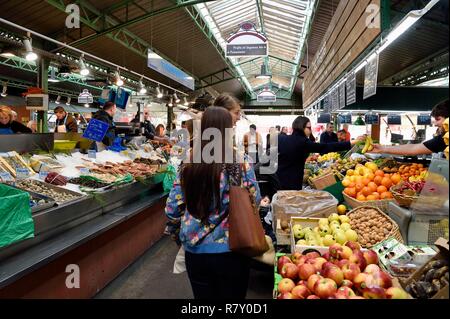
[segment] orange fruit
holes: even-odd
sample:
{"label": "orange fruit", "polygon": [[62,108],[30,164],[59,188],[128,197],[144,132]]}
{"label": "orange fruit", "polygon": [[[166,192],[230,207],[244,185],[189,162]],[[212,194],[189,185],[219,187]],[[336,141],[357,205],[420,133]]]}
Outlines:
{"label": "orange fruit", "polygon": [[351,188],[355,187],[355,183],[353,182],[351,182],[348,187]]}
{"label": "orange fruit", "polygon": [[361,195],[367,196],[371,194],[372,192],[369,187],[364,187],[361,192],[363,194]]}
{"label": "orange fruit", "polygon": [[359,201],[365,201],[366,199],[367,198],[363,195],[361,194],[359,195],[355,198]]}
{"label": "orange fruit", "polygon": [[376,200],[376,197],[373,195],[368,195],[366,198],[367,201],[371,201]]}
{"label": "orange fruit", "polygon": [[356,179],[356,183],[362,183],[363,177],[361,176],[357,176]]}
{"label": "orange fruit", "polygon": [[392,185],[391,179],[387,177],[383,177],[381,184],[382,185],[386,187],[388,190]]}
{"label": "orange fruit", "polygon": [[375,200],[379,200],[380,198],[380,194],[376,192],[373,192],[372,194],[375,198]]}
{"label": "orange fruit", "polygon": [[394,174],[391,176],[391,180],[394,185],[398,184],[400,182],[401,178],[402,177],[398,174]]}
{"label": "orange fruit", "polygon": [[346,189],[347,191],[347,195],[354,198],[356,197],[356,188],[352,187],[350,187]]}
{"label": "orange fruit", "polygon": [[345,179],[342,181],[342,185],[345,187],[348,187],[349,186],[351,182],[347,179]]}
{"label": "orange fruit", "polygon": [[391,176],[391,174],[385,174],[384,177],[390,178]]}
{"label": "orange fruit", "polygon": [[378,176],[384,177],[382,176],[384,176],[384,172],[381,170],[377,170],[376,172],[375,170],[375,175]]}
{"label": "orange fruit", "polygon": [[392,199],[393,197],[392,193],[389,191],[385,193],[387,193],[386,197],[387,195],[387,198]]}
{"label": "orange fruit", "polygon": [[367,186],[370,190],[372,193],[376,191],[378,186],[377,185],[375,182],[369,182],[369,184]]}
{"label": "orange fruit", "polygon": [[367,178],[370,180],[368,181],[373,181],[375,177],[375,174],[373,173],[369,173],[367,176]]}
{"label": "orange fruit", "polygon": [[387,192],[388,188],[383,185],[379,185],[381,186],[378,186],[376,191],[380,194],[385,193],[383,192]]}
{"label": "orange fruit", "polygon": [[355,187],[357,192],[361,191],[363,189],[364,185],[363,183],[356,183]]}
{"label": "orange fruit", "polygon": [[382,199],[388,199],[389,197],[389,192],[383,192],[382,194],[381,192],[380,199],[384,200]]}
{"label": "orange fruit", "polygon": [[363,178],[362,182],[364,186],[366,186],[372,181],[370,179],[366,177],[367,178]]}
{"label": "orange fruit", "polygon": [[374,182],[376,185],[381,185],[382,179],[382,177],[377,175],[376,177],[375,175]]}

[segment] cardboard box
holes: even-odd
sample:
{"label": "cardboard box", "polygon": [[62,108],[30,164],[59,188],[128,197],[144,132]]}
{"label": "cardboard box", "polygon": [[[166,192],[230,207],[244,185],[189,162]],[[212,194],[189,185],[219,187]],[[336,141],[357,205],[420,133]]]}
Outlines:
{"label": "cardboard box", "polygon": [[290,234],[291,249],[291,253],[297,252],[302,253],[307,250],[316,250],[322,254],[328,252],[328,247],[324,246],[318,246],[298,245],[296,244],[297,240],[294,236],[292,228],[295,224],[301,224],[302,228],[309,227],[313,229],[318,226],[319,218],[296,217],[291,217],[290,228],[291,229]]}
{"label": "cardboard box", "polygon": [[[439,238],[435,243],[439,250],[439,251],[429,262],[437,260],[449,260],[449,245],[448,240],[443,238]],[[413,282],[418,281],[422,275],[428,263],[424,265],[414,273],[407,280],[401,281],[403,288],[404,288]],[[449,299],[449,285],[447,285],[440,290],[430,299]]]}

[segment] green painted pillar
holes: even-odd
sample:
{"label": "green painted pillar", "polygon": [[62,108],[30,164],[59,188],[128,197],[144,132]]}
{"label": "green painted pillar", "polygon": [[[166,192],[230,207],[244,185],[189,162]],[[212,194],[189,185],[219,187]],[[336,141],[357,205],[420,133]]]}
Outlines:
{"label": "green painted pillar", "polygon": [[[42,90],[44,94],[48,94],[48,71],[50,62],[47,58],[41,57],[38,63],[38,80],[39,86]],[[47,111],[37,111],[37,133],[47,133],[48,131]]]}

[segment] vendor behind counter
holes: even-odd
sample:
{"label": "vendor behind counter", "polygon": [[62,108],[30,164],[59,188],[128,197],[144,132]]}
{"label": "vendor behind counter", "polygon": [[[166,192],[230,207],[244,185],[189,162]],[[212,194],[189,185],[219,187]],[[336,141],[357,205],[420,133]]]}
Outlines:
{"label": "vendor behind counter", "polygon": [[94,119],[101,121],[108,124],[109,126],[108,130],[106,134],[101,143],[96,143],[98,152],[104,149],[108,146],[112,145],[116,136],[115,125],[113,119],[117,109],[116,104],[112,102],[106,102],[102,109],[96,112],[93,116]]}
{"label": "vendor behind counter", "polygon": [[7,106],[0,106],[0,135],[10,134],[25,133],[32,133],[32,130],[26,126],[19,122],[18,122],[13,119],[13,111]]}
{"label": "vendor behind counter", "polygon": [[62,106],[59,106],[54,109],[54,112],[57,118],[56,123],[55,132],[62,133],[70,132],[74,132],[74,133],[78,132],[78,125],[75,119],[69,114],[68,114]]}

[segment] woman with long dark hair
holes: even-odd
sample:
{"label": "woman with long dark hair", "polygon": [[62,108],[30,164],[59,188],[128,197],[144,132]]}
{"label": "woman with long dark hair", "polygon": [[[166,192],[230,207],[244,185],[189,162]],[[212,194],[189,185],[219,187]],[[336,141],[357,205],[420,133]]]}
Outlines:
{"label": "woman with long dark hair", "polygon": [[196,141],[191,156],[191,163],[183,164],[168,198],[166,206],[166,214],[172,223],[180,228],[179,238],[185,250],[186,267],[194,295],[196,299],[215,298],[223,299],[236,298],[245,298],[248,284],[250,261],[248,257],[231,252],[228,243],[229,236],[228,232],[229,182],[230,178],[235,182],[235,176],[240,176],[244,186],[248,188],[255,204],[260,202],[260,195],[254,172],[245,157],[242,164],[236,163],[225,164],[225,152],[234,152],[231,143],[226,144],[226,132],[233,127],[233,120],[227,109],[210,106],[204,112],[201,121],[201,135],[194,138],[201,138],[207,129],[214,129],[220,132],[221,140],[216,142],[221,143],[222,156],[216,156],[217,146],[212,152],[212,162],[202,157],[200,163],[194,163],[197,151],[202,154],[209,149],[208,145],[211,141],[201,140],[201,150],[196,150]]}
{"label": "woman with long dark hair", "polygon": [[306,160],[310,153],[323,153],[336,152],[348,150],[358,141],[363,139],[363,136],[351,142],[331,143],[327,144],[315,143],[311,141],[310,137],[312,133],[311,123],[309,119],[300,115],[294,121],[292,125],[293,131],[291,135],[278,135],[278,166],[277,175],[281,184],[281,189],[286,190],[301,190],[304,172],[304,168]]}

